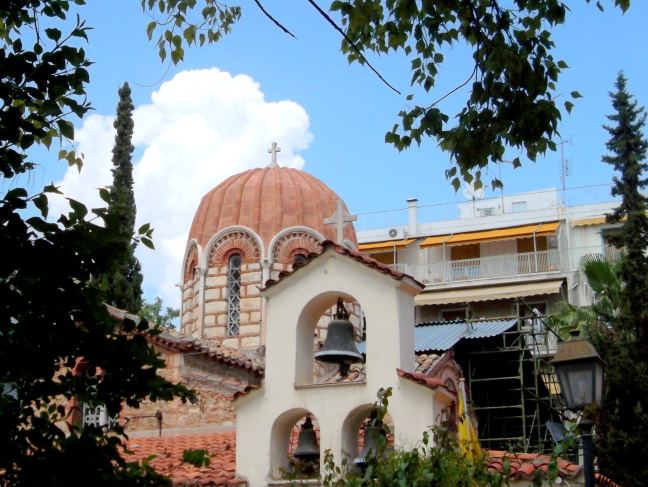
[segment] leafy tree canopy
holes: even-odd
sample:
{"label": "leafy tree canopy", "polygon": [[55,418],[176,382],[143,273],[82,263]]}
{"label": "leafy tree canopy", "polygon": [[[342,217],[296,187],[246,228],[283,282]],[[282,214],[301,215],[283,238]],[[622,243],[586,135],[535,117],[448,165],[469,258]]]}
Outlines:
{"label": "leafy tree canopy", "polygon": [[[148,468],[122,459],[122,430],[117,424],[110,433],[98,427],[81,428],[69,418],[76,412],[63,405],[105,406],[110,417],[117,416],[124,402],[135,408],[144,398],[171,400],[175,395],[185,399],[192,395],[183,387],[171,384],[156,374],[164,364],[147,342],[143,334],[159,334],[159,329],[125,319],[121,323],[111,317],[103,303],[110,298],[93,284],[93,277],[115,272],[117,263],[128,257],[123,247],[115,244],[119,236],[119,219],[102,208],[89,211],[82,203],[69,199],[70,212],[48,221],[48,195],[59,191],[50,184],[30,195],[16,178],[23,174],[28,177],[37,164],[26,153],[35,143],[50,148],[53,141],[71,142],[75,133],[70,117],[82,117],[90,108],[85,92],[90,62],[82,45],[89,29],[79,17],[71,24],[65,20],[72,2],[57,0],[17,0],[0,3],[0,171],[5,181],[0,201],[0,244],[4,257],[0,262],[0,383],[9,384],[13,393],[0,395],[0,485],[50,486],[65,485],[164,485],[167,481]],[[83,162],[73,150],[61,149],[58,157],[80,168]],[[143,227],[138,238],[149,238],[151,230]],[[108,203],[110,194],[105,188],[99,194]]]}
{"label": "leafy tree canopy", "polygon": [[176,326],[174,322],[180,315],[180,310],[168,306],[164,308],[162,299],[157,295],[154,302],[149,304],[145,299],[139,316],[165,329],[175,330]]}
{"label": "leafy tree canopy", "polygon": [[[480,189],[482,172],[491,163],[501,163],[508,148],[534,161],[548,150],[555,150],[562,107],[568,114],[574,105],[570,100],[559,100],[558,77],[568,64],[554,58],[551,29],[565,21],[568,5],[558,0],[446,0],[442,2],[426,0],[334,0],[329,9],[341,16],[341,27],[313,0],[307,0],[342,36],[341,50],[350,61],[370,66],[367,54],[403,53],[411,62],[411,85],[421,87],[426,94],[418,105],[411,94],[407,96],[409,107],[398,114],[399,122],[385,135],[385,140],[400,151],[431,137],[450,155],[454,165],[445,173],[457,191],[462,179]],[[229,33],[241,15],[241,7],[212,1],[182,0],[141,0],[143,9],[155,16],[146,29],[151,40],[156,33],[160,57],[164,60],[169,54],[173,63],[180,63],[188,46],[216,42]],[[446,52],[455,46],[465,44],[471,49],[474,68],[463,84],[444,96],[431,95]],[[464,86],[469,86],[470,94],[459,114],[449,114],[441,108],[441,101]],[[254,0],[264,13],[284,31],[291,33],[263,7],[261,0]],[[626,12],[630,6],[630,0],[615,0],[614,5]],[[576,90],[570,93],[571,99],[582,97]],[[514,157],[513,165],[521,166],[520,157]],[[492,186],[501,186],[501,182],[495,179]],[[603,10],[602,3],[596,2],[598,9]]]}

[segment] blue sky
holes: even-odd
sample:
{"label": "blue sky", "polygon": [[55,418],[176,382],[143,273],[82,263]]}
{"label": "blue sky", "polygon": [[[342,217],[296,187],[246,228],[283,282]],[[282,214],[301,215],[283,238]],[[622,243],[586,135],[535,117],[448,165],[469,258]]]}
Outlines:
{"label": "blue sky", "polygon": [[[151,104],[151,95],[181,71],[216,68],[233,76],[244,74],[257,82],[266,103],[292,101],[304,110],[308,120],[293,148],[284,150],[279,159],[308,171],[332,187],[355,213],[402,208],[407,198],[417,197],[421,205],[460,200],[443,176],[450,159],[429,139],[422,146],[400,153],[384,143],[384,134],[397,120],[397,112],[406,106],[405,96],[409,93],[409,62],[400,55],[369,59],[389,82],[404,92],[400,97],[386,87],[369,69],[349,64],[339,51],[340,37],[305,0],[265,0],[264,6],[298,37],[298,41],[281,32],[261,13],[252,0],[240,0],[244,15],[231,36],[216,44],[187,50],[184,62],[175,67],[161,64],[153,44],[147,41],[145,30],[149,21],[136,0],[92,2],[78,10],[93,29],[87,51],[94,62],[88,94],[98,116],[113,116],[119,86],[126,80],[131,84],[135,106]],[[563,73],[558,86],[565,98],[570,91],[577,90],[585,97],[578,100],[571,115],[565,115],[560,131],[573,144],[565,146],[565,156],[571,160],[573,171],[566,184],[570,187],[609,183],[612,172],[600,160],[608,134],[600,127],[611,110],[608,94],[620,69],[629,77],[629,89],[642,104],[648,104],[647,62],[648,46],[644,19],[648,18],[648,3],[635,0],[625,16],[607,0],[605,14],[583,0],[568,1],[571,11],[565,25],[555,29],[556,58],[565,60],[571,67]],[[523,167],[514,171],[506,164],[501,169],[507,193],[559,187],[559,154],[551,153],[534,164],[523,160]],[[446,55],[446,62],[437,80],[437,88],[427,97],[416,97],[419,102],[435,100],[466,80],[471,69],[469,53],[460,45]],[[62,180],[66,172],[65,164],[53,162],[53,154],[42,169],[43,182]],[[210,162],[225,166],[207,186],[217,186],[230,164],[233,171],[243,170],[226,158]],[[462,105],[466,92],[459,91],[441,106],[452,114]],[[158,293],[171,300],[171,291],[161,291],[150,278],[146,288],[149,299]],[[285,124],[304,115],[292,104],[279,122]],[[259,149],[257,167],[269,163],[268,154]],[[139,160],[148,147],[144,137],[135,154]],[[189,217],[177,233],[186,235],[191,222]],[[163,198],[183,198],[183,194],[172,195],[172,184]],[[88,134],[83,148],[90,149],[94,138]],[[153,222],[160,234],[163,221]],[[200,171],[200,167],[187,166],[186,171]],[[94,158],[88,156],[86,166],[93,164]]]}

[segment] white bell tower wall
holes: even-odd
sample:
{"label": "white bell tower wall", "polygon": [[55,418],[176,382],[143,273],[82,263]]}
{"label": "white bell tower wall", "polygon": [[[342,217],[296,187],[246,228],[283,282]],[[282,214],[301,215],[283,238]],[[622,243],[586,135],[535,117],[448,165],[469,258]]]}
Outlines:
{"label": "white bell tower wall", "polygon": [[[438,418],[443,407],[452,399],[442,386],[434,390],[399,377],[396,368],[411,372],[415,370],[414,335],[414,295],[420,291],[418,284],[407,277],[396,279],[330,248],[302,268],[261,292],[267,299],[266,375],[263,387],[236,400],[234,405],[237,410],[237,472],[248,479],[251,487],[262,486],[277,480],[279,468],[286,450],[284,431],[293,416],[306,410],[316,416],[319,422],[321,462],[327,449],[331,450],[339,466],[345,450],[353,450],[357,435],[355,429],[369,413],[380,388],[393,388],[388,407],[396,428],[395,446],[414,445]],[[317,321],[325,310],[333,305],[338,297],[359,302],[367,320],[366,361],[366,383],[313,384],[314,334]]]}

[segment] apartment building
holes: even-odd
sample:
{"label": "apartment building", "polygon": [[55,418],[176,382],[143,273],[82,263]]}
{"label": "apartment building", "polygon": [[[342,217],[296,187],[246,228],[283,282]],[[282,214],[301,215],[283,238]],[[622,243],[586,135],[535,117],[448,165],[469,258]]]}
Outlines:
{"label": "apartment building", "polygon": [[[611,259],[618,258],[618,251],[607,244],[606,237],[619,226],[605,223],[605,217],[617,204],[608,194],[609,186],[560,191],[553,189],[489,198],[476,199],[456,204],[419,207],[416,199],[408,200],[408,209],[360,215],[358,236],[359,248],[379,261],[411,275],[427,286],[416,300],[417,322],[503,317],[520,314],[525,317],[534,309],[544,316],[556,301],[566,300],[578,305],[587,305],[592,297],[577,271],[581,257],[589,253],[600,253]],[[401,224],[370,228],[373,221],[388,219]]]}

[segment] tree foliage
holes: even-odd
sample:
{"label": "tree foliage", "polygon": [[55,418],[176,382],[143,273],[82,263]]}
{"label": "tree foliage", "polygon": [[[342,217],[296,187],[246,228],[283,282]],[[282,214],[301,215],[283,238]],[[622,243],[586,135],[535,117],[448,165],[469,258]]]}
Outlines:
{"label": "tree foliage", "polygon": [[[135,243],[133,239],[135,235],[136,207],[134,190],[132,155],[134,148],[132,141],[134,125],[132,114],[134,107],[131,96],[131,90],[127,82],[118,91],[119,99],[114,127],[116,131],[112,161],[114,168],[112,169],[113,181],[109,194],[108,215],[116,217],[119,223],[119,234],[115,242],[126,253],[127,257],[117,261],[117,270],[113,274],[105,276],[100,280],[110,297],[112,305],[118,308],[135,314],[139,313],[142,307],[142,284],[143,278],[139,261],[135,255]],[[148,237],[142,237],[145,244],[153,245]]]}
{"label": "tree foliage", "polygon": [[[384,487],[401,486],[424,487],[430,486],[441,487],[501,487],[509,484],[511,471],[510,460],[504,456],[502,460],[502,472],[493,473],[488,470],[484,458],[478,458],[473,462],[466,454],[451,422],[458,418],[449,415],[447,420],[425,432],[420,442],[409,448],[392,448],[388,447],[384,436],[379,436],[377,451],[370,454],[366,459],[366,468],[358,469],[352,465],[352,459],[344,458],[341,465],[337,465],[330,451],[325,452],[324,470],[320,480],[324,487]],[[558,477],[557,459],[564,447],[570,447],[572,443],[557,446],[546,469],[546,473],[538,470],[532,479],[532,486],[539,487],[544,483],[549,484]],[[391,394],[391,389],[380,389],[374,409],[377,413],[371,424],[375,426],[381,422],[387,412],[388,398]],[[469,421],[469,418],[459,418],[460,421]],[[511,459],[515,459],[515,453],[511,453]]]}
{"label": "tree foliage", "polygon": [[[78,15],[74,23],[67,22],[70,5],[84,5],[82,0],[17,0],[0,4],[0,168],[6,189],[0,200],[0,243],[4,256],[0,266],[0,383],[9,384],[13,393],[0,395],[0,484],[5,485],[161,485],[167,482],[148,467],[130,463],[122,458],[122,429],[117,425],[110,433],[97,427],[78,428],[74,423],[68,431],[69,410],[62,406],[72,400],[91,406],[105,405],[110,416],[117,416],[124,402],[135,408],[144,398],[170,400],[175,396],[189,398],[190,392],[159,377],[156,371],[165,365],[143,336],[160,332],[143,321],[139,325],[127,319],[122,322],[112,319],[103,303],[108,295],[93,285],[92,278],[116,271],[116,263],[128,257],[116,242],[120,234],[118,218],[102,208],[89,211],[82,203],[69,199],[69,213],[48,219],[48,196],[59,191],[52,184],[30,194],[21,185],[20,175],[30,176],[37,163],[26,152],[36,143],[49,148],[54,141],[71,142],[75,132],[70,116],[82,117],[90,108],[85,92],[90,62],[79,42],[87,39],[88,29]],[[81,168],[82,161],[73,150],[61,149],[58,157]],[[138,237],[147,237],[150,231],[146,228]],[[100,192],[105,201],[109,195],[105,189]]]}
{"label": "tree foliage", "polygon": [[[180,310],[168,306],[164,308],[162,299],[157,295],[153,303],[149,303],[148,301],[144,300],[140,314],[141,317],[165,329],[175,330],[176,326],[174,322],[180,315]],[[163,307],[165,310],[163,313]]]}
{"label": "tree foliage", "polygon": [[605,382],[606,386],[604,402],[598,427],[599,436],[598,447],[600,468],[605,473],[628,487],[643,486],[648,475],[648,465],[636,460],[648,452],[648,328],[648,259],[645,254],[648,240],[648,200],[642,191],[648,183],[645,175],[648,165],[645,160],[648,143],[643,134],[646,118],[644,111],[628,92],[626,79],[621,72],[616,81],[616,91],[610,94],[615,113],[607,117],[615,125],[605,126],[611,137],[606,145],[610,154],[603,156],[602,161],[612,165],[620,176],[614,178],[613,195],[622,197],[621,203],[607,219],[609,223],[624,222],[618,234],[610,236],[611,243],[626,250],[618,272],[623,285],[617,313],[606,318],[611,326],[601,333],[592,335],[594,344],[607,364]]}
{"label": "tree foliage", "polygon": [[556,303],[550,316],[550,320],[552,327],[562,339],[568,339],[570,330],[578,329],[582,335],[590,339],[593,334],[599,334],[607,331],[619,314],[624,287],[620,274],[620,262],[609,262],[602,254],[588,254],[582,258],[579,267],[579,271],[584,284],[595,298],[589,307],[580,307],[564,301]]}
{"label": "tree foliage", "polygon": [[[425,0],[334,0],[329,9],[341,16],[342,28],[312,0],[307,0],[329,22],[343,34],[341,49],[350,62],[368,63],[369,54],[403,53],[411,62],[411,85],[423,89],[425,99],[418,104],[413,103],[414,94],[407,95],[407,107],[398,114],[399,122],[385,135],[385,140],[400,151],[431,137],[450,155],[453,163],[446,175],[458,191],[462,180],[474,183],[476,190],[482,187],[482,173],[491,163],[501,163],[508,149],[520,154],[512,160],[515,167],[521,166],[520,156],[524,155],[533,161],[548,150],[555,150],[562,108],[568,114],[574,105],[571,100],[582,96],[573,90],[566,101],[557,86],[559,75],[569,66],[564,61],[555,59],[552,53],[555,47],[551,34],[552,28],[564,22],[568,6],[559,0],[514,0],[510,3],[499,0],[446,0],[442,2]],[[241,7],[229,7],[219,2],[205,1],[198,15],[197,0],[142,0],[143,9],[158,17],[150,22],[147,30],[150,38],[158,31],[157,45],[163,60],[170,51],[172,63],[183,59],[185,48],[192,45],[216,42],[231,31],[241,15]],[[458,45],[467,45],[472,54],[472,69],[465,82],[449,93],[437,94],[434,88],[446,54]],[[442,101],[466,85],[470,92],[463,109],[455,114],[448,113],[442,106]],[[615,0],[614,4],[625,12],[630,6],[630,0]],[[255,1],[262,11],[288,33],[266,10],[260,1]],[[493,187],[501,186],[501,182],[494,178]],[[595,2],[602,11],[602,3]]]}

